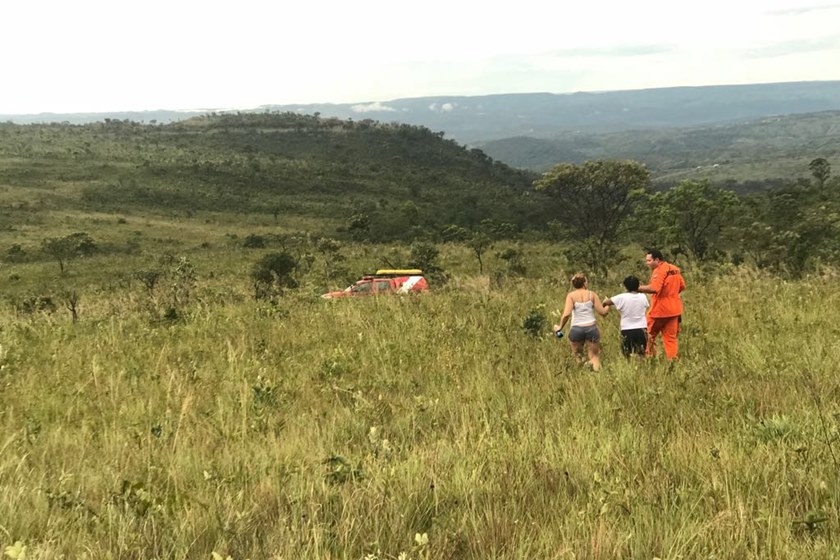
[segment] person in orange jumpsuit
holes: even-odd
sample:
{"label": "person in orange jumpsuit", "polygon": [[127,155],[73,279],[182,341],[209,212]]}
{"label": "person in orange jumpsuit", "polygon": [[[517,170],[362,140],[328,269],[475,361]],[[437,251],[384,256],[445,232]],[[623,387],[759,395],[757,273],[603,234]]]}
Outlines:
{"label": "person in orange jumpsuit", "polygon": [[678,349],[677,335],[679,331],[683,305],[680,294],[685,290],[686,284],[679,268],[665,261],[661,251],[652,249],[647,252],[645,259],[646,266],[651,269],[651,275],[648,283],[639,287],[638,291],[643,293],[652,294],[651,304],[647,319],[648,333],[648,342],[645,355],[652,356],[656,354],[656,339],[661,332],[666,357],[669,361],[677,359]]}

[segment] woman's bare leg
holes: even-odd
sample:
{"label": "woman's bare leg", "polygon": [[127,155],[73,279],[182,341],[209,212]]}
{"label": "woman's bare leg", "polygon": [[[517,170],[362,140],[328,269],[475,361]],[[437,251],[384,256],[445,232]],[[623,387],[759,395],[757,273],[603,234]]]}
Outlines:
{"label": "woman's bare leg", "polygon": [[600,356],[600,344],[592,342],[587,345],[589,362],[591,363],[593,371],[599,371],[601,367]]}
{"label": "woman's bare leg", "polygon": [[584,359],[584,342],[574,342],[570,341],[570,344],[573,356],[578,363],[583,363]]}

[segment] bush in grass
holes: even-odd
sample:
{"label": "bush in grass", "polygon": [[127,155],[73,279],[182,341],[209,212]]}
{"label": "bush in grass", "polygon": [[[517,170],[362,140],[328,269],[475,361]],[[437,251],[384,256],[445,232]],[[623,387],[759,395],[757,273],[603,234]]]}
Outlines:
{"label": "bush in grass", "polygon": [[535,308],[530,311],[523,320],[522,329],[530,336],[535,337],[539,337],[546,328],[547,323],[547,319],[542,309],[540,308]]}
{"label": "bush in grass", "polygon": [[286,289],[297,288],[298,284],[293,275],[298,263],[293,256],[285,252],[265,254],[253,267],[250,274],[254,289],[255,299],[269,299],[274,296],[283,294]]}

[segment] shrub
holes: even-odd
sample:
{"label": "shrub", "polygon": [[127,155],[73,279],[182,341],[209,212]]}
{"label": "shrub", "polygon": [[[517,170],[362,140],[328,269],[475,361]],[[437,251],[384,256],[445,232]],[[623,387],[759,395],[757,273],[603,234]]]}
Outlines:
{"label": "shrub", "polygon": [[522,329],[530,336],[535,337],[539,337],[546,328],[547,320],[542,308],[536,308],[529,311],[522,323]]}
{"label": "shrub", "polygon": [[265,299],[282,294],[285,289],[298,287],[298,283],[293,276],[298,264],[297,260],[291,255],[285,252],[265,254],[253,267],[250,274],[254,287],[256,299]]}

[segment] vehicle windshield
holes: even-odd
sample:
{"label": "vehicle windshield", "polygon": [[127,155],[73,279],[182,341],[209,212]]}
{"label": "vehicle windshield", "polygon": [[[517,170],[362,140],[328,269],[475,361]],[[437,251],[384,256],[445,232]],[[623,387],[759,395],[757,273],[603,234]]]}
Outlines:
{"label": "vehicle windshield", "polygon": [[371,291],[372,283],[367,281],[365,282],[358,283],[351,287],[351,291],[355,293],[368,293]]}

